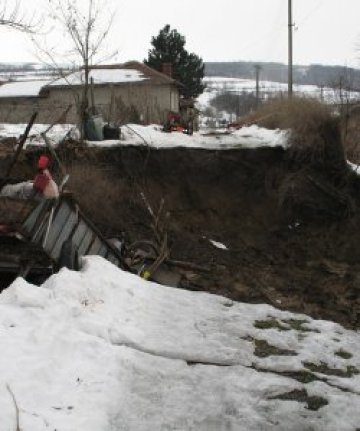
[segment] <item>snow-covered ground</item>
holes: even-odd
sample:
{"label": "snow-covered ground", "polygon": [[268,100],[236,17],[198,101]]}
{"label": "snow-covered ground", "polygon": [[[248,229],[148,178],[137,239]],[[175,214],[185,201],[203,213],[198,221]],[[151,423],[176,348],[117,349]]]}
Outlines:
{"label": "snow-covered ground", "polygon": [[[286,146],[287,138],[287,132],[278,130],[270,130],[253,125],[249,127],[244,127],[238,130],[234,130],[230,133],[223,129],[223,133],[209,134],[203,132],[195,132],[192,136],[178,132],[166,133],[161,130],[161,126],[157,125],[144,126],[133,124],[121,126],[121,136],[120,140],[112,140],[92,142],[88,142],[88,146],[103,146],[143,145],[158,148],[168,148],[179,147],[212,149],[253,148],[267,146]],[[0,139],[4,137],[18,137],[25,131],[26,124],[7,124],[0,124]],[[48,137],[56,143],[60,141],[73,127],[72,125],[57,125],[48,133]],[[44,145],[44,140],[38,135],[43,131],[47,129],[48,125],[42,124],[35,124],[31,131],[31,138],[27,140],[27,144],[40,145]],[[74,129],[74,134],[77,134]]]}
{"label": "snow-covered ground", "polygon": [[[150,126],[129,125],[122,127],[122,139],[121,143],[136,145],[140,144],[160,148],[184,147],[189,148],[219,149],[238,148],[253,148],[265,146],[285,146],[287,141],[287,132],[278,130],[271,130],[259,127],[255,125],[235,130],[230,133],[224,130],[224,133],[210,134],[203,132],[197,132],[190,136],[179,132],[165,133],[161,131],[161,127],[156,125]],[[108,141],[110,145],[114,141]],[[96,143],[90,143],[90,145],[96,145]]]}
{"label": "snow-covered ground", "polygon": [[38,288],[19,278],[0,295],[0,431],[16,430],[101,431],[119,430],[136,431],[162,430],[227,431],[291,430],[356,431],[360,423],[360,334],[330,322],[313,320],[307,316],[280,311],[270,306],[236,303],[223,297],[161,286],[120,270],[102,258],[93,256],[85,258],[82,271],[74,272],[63,269]]}
{"label": "snow-covered ground", "polygon": [[[27,124],[19,123],[15,124],[9,123],[0,123],[0,138],[8,138],[12,137],[19,138],[24,132],[26,128]],[[53,126],[47,135],[48,137],[58,143],[69,131],[74,130],[74,134],[78,134],[73,124],[61,124]],[[47,124],[34,124],[31,129],[28,139],[26,143],[31,144],[43,145],[44,143],[43,139],[41,138],[40,134],[48,129],[49,125]]]}

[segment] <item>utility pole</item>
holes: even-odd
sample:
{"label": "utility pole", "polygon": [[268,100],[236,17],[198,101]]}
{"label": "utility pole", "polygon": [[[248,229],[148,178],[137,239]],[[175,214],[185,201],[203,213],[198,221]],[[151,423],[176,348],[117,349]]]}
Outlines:
{"label": "utility pole", "polygon": [[292,36],[293,29],[292,16],[292,0],[288,0],[288,97],[290,98],[292,97],[293,89],[293,51],[292,47],[293,43]]}
{"label": "utility pole", "polygon": [[259,78],[261,67],[260,65],[254,65],[255,70],[256,84],[256,108],[258,108],[259,104],[260,97],[259,86]]}

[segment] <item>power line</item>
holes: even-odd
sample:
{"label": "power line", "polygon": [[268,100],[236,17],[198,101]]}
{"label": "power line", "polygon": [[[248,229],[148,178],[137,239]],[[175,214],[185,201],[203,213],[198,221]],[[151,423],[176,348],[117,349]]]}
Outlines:
{"label": "power line", "polygon": [[323,4],[323,0],[318,0],[317,4],[302,18],[298,21],[297,26],[297,28],[299,24],[300,25],[304,24],[322,5]]}
{"label": "power line", "polygon": [[283,18],[283,22],[280,22],[279,18],[281,18],[281,14],[280,12],[284,13],[283,4],[282,0],[278,2],[278,6],[275,18],[271,27],[269,31],[255,39],[251,39],[247,44],[240,45],[239,49],[242,51],[246,51],[250,48],[258,47],[262,45],[269,44],[269,42],[272,38],[272,36],[280,30],[285,28],[285,21]]}

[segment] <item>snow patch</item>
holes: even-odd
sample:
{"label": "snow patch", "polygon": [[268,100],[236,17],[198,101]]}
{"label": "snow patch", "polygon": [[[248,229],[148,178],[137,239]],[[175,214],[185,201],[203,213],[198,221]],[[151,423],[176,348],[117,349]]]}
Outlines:
{"label": "snow patch", "polygon": [[[38,288],[19,278],[0,295],[0,408],[1,412],[0,431],[16,429],[15,408],[7,386],[14,392],[20,415],[20,428],[37,430],[60,429],[96,431],[120,430],[143,431],[154,429],[202,430],[241,429],[252,431],[271,429],[283,430],[298,429],[354,430],[360,422],[359,400],[360,378],[356,371],[360,369],[360,332],[347,330],[335,323],[312,319],[307,316],[278,310],[272,306],[237,303],[219,296],[161,286],[122,271],[98,256],[84,258],[84,265],[80,273],[63,269]],[[314,376],[312,382],[304,384],[292,376],[301,374]],[[286,399],[288,393],[301,394],[299,400]],[[321,404],[309,408],[314,399]],[[340,376],[345,369],[349,376]]]}
{"label": "snow patch", "polygon": [[215,247],[219,249],[226,250],[228,250],[228,247],[222,243],[220,242],[219,242],[209,239],[209,242]]}

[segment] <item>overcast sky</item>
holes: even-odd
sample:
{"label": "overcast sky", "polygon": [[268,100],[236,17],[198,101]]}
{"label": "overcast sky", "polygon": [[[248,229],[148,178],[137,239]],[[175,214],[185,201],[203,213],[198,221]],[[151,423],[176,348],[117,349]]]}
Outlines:
{"label": "overcast sky", "polygon": [[[221,0],[217,2],[209,0],[179,0],[174,2],[167,0],[107,0],[109,11],[113,5],[117,10],[110,35],[107,40],[108,50],[118,50],[118,55],[112,61],[142,60],[147,57],[151,39],[164,25],[169,24],[186,37],[186,49],[202,57],[204,61],[264,61],[287,62],[287,14],[288,0]],[[295,24],[294,39],[294,64],[309,64],[313,63],[360,67],[360,0],[293,0],[293,20]],[[0,61],[34,61],[34,49],[26,36],[1,27],[0,32],[1,45]],[[48,0],[22,0],[23,10],[40,14]],[[55,44],[64,45],[63,36],[57,35]],[[8,0],[9,5],[16,0]],[[77,0],[84,3],[88,0]],[[46,21],[46,13],[42,19]]]}

